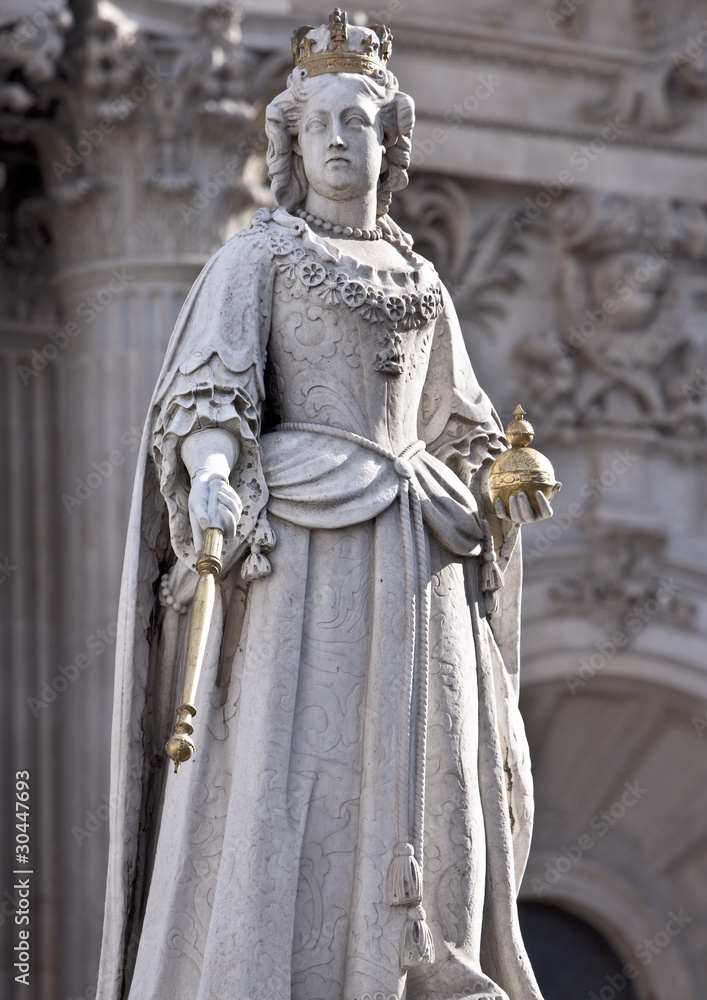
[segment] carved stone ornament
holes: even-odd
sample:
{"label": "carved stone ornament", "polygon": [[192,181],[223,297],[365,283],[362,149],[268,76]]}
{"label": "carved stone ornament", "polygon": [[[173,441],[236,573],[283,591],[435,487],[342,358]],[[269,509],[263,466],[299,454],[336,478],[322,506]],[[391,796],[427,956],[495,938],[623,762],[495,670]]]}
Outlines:
{"label": "carved stone ornament", "polygon": [[493,333],[495,321],[503,317],[508,309],[508,299],[522,281],[516,261],[526,251],[526,241],[513,222],[513,211],[503,209],[481,223],[473,217],[471,195],[461,184],[449,178],[419,173],[395,199],[395,211],[401,225],[413,235],[417,247],[433,261],[451,293],[458,313],[488,333]]}
{"label": "carved stone ornament", "polygon": [[[607,79],[605,96],[601,100],[583,104],[578,110],[585,118],[601,122],[608,116],[620,122],[623,128],[631,127],[637,135],[674,132],[689,123],[707,90],[707,78],[705,71],[704,46],[695,40],[703,28],[699,4],[671,8],[667,5],[659,7],[650,0],[632,0],[626,15],[614,26],[621,34],[621,39],[605,37],[604,45],[622,46],[622,59],[609,70],[599,62],[597,68]],[[605,12],[577,0],[557,0],[545,12],[546,21],[554,31],[570,39],[584,42],[588,46],[597,44],[596,30],[611,31],[612,20]],[[596,50],[601,61],[601,41]]]}
{"label": "carved stone ornament", "polygon": [[211,3],[195,9],[190,32],[165,38],[142,28],[139,23],[108,0],[101,0],[82,28],[80,42],[61,63],[61,70],[41,93],[45,104],[51,96],[52,114],[31,122],[31,137],[41,152],[58,253],[64,264],[135,254],[159,256],[176,252],[209,252],[224,239],[232,222],[263,199],[259,170],[252,165],[263,160],[264,141],[255,124],[258,111],[276,86],[282,71],[282,57],[264,58],[246,50],[241,41],[237,8]]}
{"label": "carved stone ornament", "polygon": [[50,280],[53,264],[51,246],[49,204],[43,187],[39,160],[32,143],[36,130],[49,116],[48,101],[57,69],[63,57],[66,36],[74,21],[66,0],[9,0],[0,11],[0,134],[3,144],[0,154],[0,189],[3,193],[0,209],[0,309],[6,319],[23,323],[45,323],[55,319],[50,290]]}
{"label": "carved stone ornament", "polygon": [[682,630],[694,628],[697,605],[684,594],[684,586],[676,581],[665,569],[662,540],[650,535],[613,533],[593,539],[591,565],[581,573],[562,578],[548,590],[551,603],[557,612],[567,616],[588,617],[603,625],[610,634],[620,630],[625,636],[627,646],[651,623],[668,625]]}
{"label": "carved stone ornament", "polygon": [[560,279],[556,328],[525,336],[514,352],[522,375],[519,385],[530,386],[531,398],[543,404],[542,430],[571,442],[581,428],[622,428],[653,434],[674,443],[676,455],[704,456],[707,419],[703,389],[697,386],[705,357],[686,327],[685,314],[696,269],[707,253],[707,217],[702,207],[667,203],[644,203],[618,196],[572,195],[558,204],[554,217]]}
{"label": "carved stone ornament", "polygon": [[8,0],[0,13],[0,111],[4,109],[16,113],[22,113],[37,103],[37,94],[34,87],[50,80],[64,51],[65,37],[74,22],[67,0]]}

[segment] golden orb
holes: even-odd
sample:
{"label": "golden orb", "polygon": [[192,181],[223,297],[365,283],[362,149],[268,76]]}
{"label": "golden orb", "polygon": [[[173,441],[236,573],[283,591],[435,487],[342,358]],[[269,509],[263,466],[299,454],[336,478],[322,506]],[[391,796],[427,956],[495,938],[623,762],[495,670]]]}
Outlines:
{"label": "golden orb", "polygon": [[506,427],[506,435],[511,447],[497,458],[490,467],[489,476],[489,493],[493,504],[500,498],[508,511],[510,497],[522,492],[526,494],[536,515],[540,513],[536,498],[536,492],[542,492],[549,502],[558,491],[561,485],[556,482],[553,466],[547,458],[536,450],[528,447],[534,436],[534,430],[530,422],[524,419],[525,412],[519,403],[514,412],[514,420]]}

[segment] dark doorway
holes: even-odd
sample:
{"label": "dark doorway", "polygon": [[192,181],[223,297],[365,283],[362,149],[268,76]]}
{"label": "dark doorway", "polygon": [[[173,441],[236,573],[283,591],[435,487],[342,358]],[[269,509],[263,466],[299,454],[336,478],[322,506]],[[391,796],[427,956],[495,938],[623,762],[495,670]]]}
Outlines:
{"label": "dark doorway", "polygon": [[623,1000],[638,1000],[631,979],[626,974],[639,966],[636,962],[632,969],[623,962],[602,935],[585,921],[555,906],[541,903],[523,902],[519,904],[520,922],[524,939],[544,1000],[611,1000],[618,995]]}

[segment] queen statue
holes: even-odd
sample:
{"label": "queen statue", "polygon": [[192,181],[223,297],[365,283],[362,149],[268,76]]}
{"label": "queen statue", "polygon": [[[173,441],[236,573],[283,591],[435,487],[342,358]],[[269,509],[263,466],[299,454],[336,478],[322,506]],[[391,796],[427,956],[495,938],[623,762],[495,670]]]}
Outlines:
{"label": "queen statue", "polygon": [[[266,128],[274,210],[262,208],[203,268],[181,311],[149,409],[138,467],[123,574],[113,727],[111,843],[98,999],[116,1000],[542,1000],[520,933],[516,899],[528,852],[533,813],[528,751],[518,707],[519,525],[552,514],[543,493],[490,502],[488,467],[507,447],[496,413],[476,381],[450,297],[434,269],[387,214],[392,193],[406,186],[415,108],[387,67],[392,38],[385,26],[355,27],[336,9],[325,26],[300,28],[293,37],[294,67],[285,90],[267,107]],[[164,751],[178,701],[204,532],[215,527],[224,535],[223,551],[194,709],[195,756],[175,775]]]}

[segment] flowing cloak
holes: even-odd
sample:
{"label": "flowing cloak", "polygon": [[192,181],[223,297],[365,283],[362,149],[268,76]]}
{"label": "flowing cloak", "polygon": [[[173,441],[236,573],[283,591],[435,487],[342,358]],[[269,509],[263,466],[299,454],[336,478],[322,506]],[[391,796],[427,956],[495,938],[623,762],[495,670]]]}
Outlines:
{"label": "flowing cloak", "polygon": [[[519,933],[516,899],[531,840],[532,796],[527,746],[518,707],[519,531],[484,511],[480,482],[486,468],[505,446],[498,419],[473,374],[453,308],[429,264],[410,253],[414,267],[384,294],[370,289],[363,306],[357,297],[372,269],[327,267],[334,258],[303,224],[262,211],[203,268],[180,313],[148,413],[138,461],[122,581],[112,730],[111,837],[98,1000],[399,1000],[451,1000],[452,996],[542,1000]],[[230,478],[244,505],[236,539],[228,540],[197,703],[195,760],[171,775],[163,750],[178,701],[195,562],[188,517],[188,476],[178,455],[182,440],[195,430],[221,426],[238,438],[241,454]],[[386,383],[401,397],[401,431],[357,418],[344,392],[317,385],[317,405],[308,409],[297,377],[284,387],[279,359],[307,372],[335,357],[363,384]],[[408,374],[385,375],[396,341],[390,334],[375,366],[349,349],[355,333],[383,330],[390,303],[401,311],[424,310],[407,357]],[[288,317],[314,292],[341,311],[334,344],[308,331],[337,324],[333,314],[307,305],[311,326],[287,330]],[[422,887],[399,902],[389,879],[397,858],[420,860]],[[504,577],[493,614],[479,580],[490,543]],[[429,920],[427,965],[408,953],[425,925]]]}

